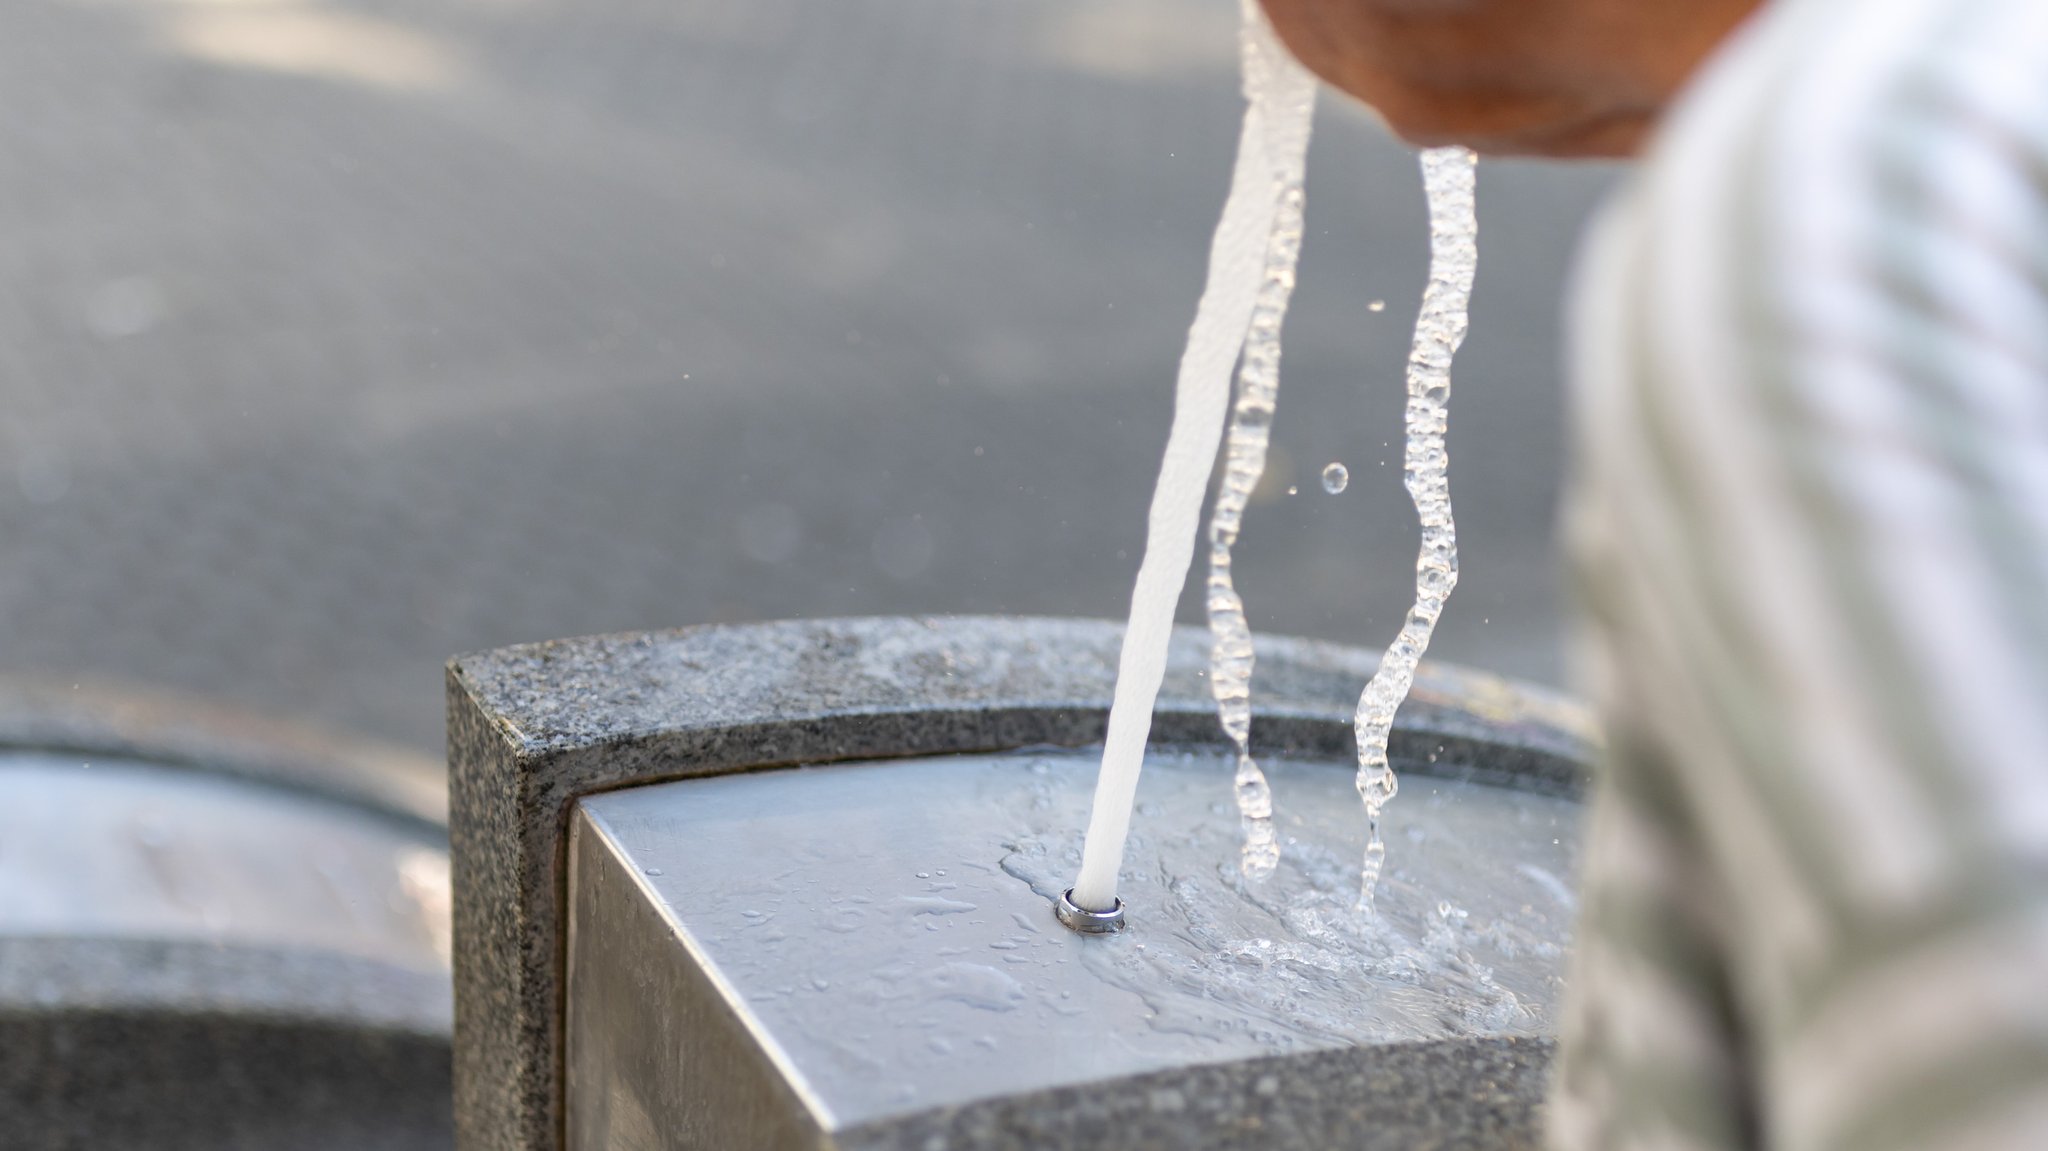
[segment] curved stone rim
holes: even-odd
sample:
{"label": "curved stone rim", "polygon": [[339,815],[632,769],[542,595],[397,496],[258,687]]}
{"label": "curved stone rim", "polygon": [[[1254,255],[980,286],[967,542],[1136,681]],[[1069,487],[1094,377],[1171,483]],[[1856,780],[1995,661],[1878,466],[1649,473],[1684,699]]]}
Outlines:
{"label": "curved stone rim", "polygon": [[[1553,1040],[1491,1036],[1323,1050],[1220,1064],[1193,1065],[1100,1083],[1061,1087],[919,1111],[833,1133],[834,1151],[908,1151],[936,1146],[985,1146],[988,1131],[1004,1132],[1007,1147],[1062,1147],[1112,1129],[1125,1146],[1211,1151],[1247,1146],[1344,1146],[1357,1151],[1410,1151],[1421,1147],[1528,1151],[1528,1122],[1541,1106]],[[1457,1131],[1446,1131],[1441,1116],[1458,1115]]]}
{"label": "curved stone rim", "polygon": [[447,1090],[452,1017],[451,990],[445,971],[431,972],[349,955],[191,940],[61,937],[0,938],[0,1101],[1,1127],[33,1146],[244,1146],[252,1137],[265,1146],[331,1145],[340,1126],[355,1136],[354,1145],[426,1150],[448,1145],[452,1111]]}
{"label": "curved stone rim", "polygon": [[[709,626],[561,639],[457,656],[447,665],[451,690],[460,685],[515,755],[532,758],[652,742],[695,742],[707,733],[743,730],[764,741],[746,755],[718,757],[732,769],[821,761],[818,757],[786,758],[775,731],[808,722],[906,714],[1107,712],[1123,628],[1105,621],[1059,617],[943,616],[843,618]],[[1411,768],[1427,771],[1436,760],[1415,736],[1470,737],[1563,764],[1529,771],[1567,788],[1578,785],[1598,743],[1594,722],[1585,709],[1560,693],[1453,664],[1425,660],[1394,726],[1413,751]],[[1327,752],[1330,734],[1306,729],[1335,724],[1348,747],[1356,698],[1377,665],[1377,655],[1354,647],[1286,636],[1260,636],[1254,686],[1254,742],[1270,751]],[[1213,703],[1202,679],[1210,641],[1206,630],[1176,627],[1167,676],[1155,708],[1154,744],[1220,744]],[[1101,716],[1096,721],[1047,719],[1041,742],[1078,746],[1100,740]],[[929,751],[1001,749],[944,745]],[[687,712],[673,705],[690,696]]]}
{"label": "curved stone rim", "polygon": [[91,1015],[143,1017],[206,1016],[258,1025],[290,1024],[352,1033],[384,1032],[446,1042],[452,1030],[452,997],[446,973],[334,952],[181,939],[86,937],[0,937],[0,1018],[20,1022]]}
{"label": "curved stone rim", "polygon": [[188,694],[99,679],[59,679],[0,675],[0,749],[122,759],[164,767],[219,774],[318,796],[444,832],[447,822],[445,774],[432,758],[408,749],[254,713]]}
{"label": "curved stone rim", "polygon": [[[581,796],[645,783],[767,768],[1100,741],[1123,632],[1109,622],[1037,617],[883,618],[802,621],[599,636],[526,645],[458,657],[448,664],[450,827],[455,881],[456,1119],[460,1147],[554,1151],[562,1145],[561,987],[568,814]],[[1595,747],[1586,713],[1553,693],[1447,665],[1426,665],[1396,721],[1392,753],[1410,769],[1570,793],[1579,791]],[[1313,641],[1262,636],[1254,698],[1253,744],[1266,753],[1330,756],[1350,748],[1352,709],[1377,660],[1371,652]],[[1155,744],[1208,744],[1221,738],[1204,680],[1208,633],[1177,628],[1153,726]]]}

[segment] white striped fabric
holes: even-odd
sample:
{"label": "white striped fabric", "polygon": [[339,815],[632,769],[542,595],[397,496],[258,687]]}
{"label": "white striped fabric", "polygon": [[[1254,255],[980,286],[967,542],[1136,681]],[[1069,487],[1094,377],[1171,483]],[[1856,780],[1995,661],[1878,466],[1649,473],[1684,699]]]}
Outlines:
{"label": "white striped fabric", "polygon": [[1583,919],[1550,1118],[1553,1151],[1677,1148],[1795,1151],[2048,1150],[2048,0],[1777,0],[1711,61],[1586,246],[1575,318],[1578,461],[1565,529],[1584,616],[1584,685],[1603,710],[1611,743],[1588,834]]}

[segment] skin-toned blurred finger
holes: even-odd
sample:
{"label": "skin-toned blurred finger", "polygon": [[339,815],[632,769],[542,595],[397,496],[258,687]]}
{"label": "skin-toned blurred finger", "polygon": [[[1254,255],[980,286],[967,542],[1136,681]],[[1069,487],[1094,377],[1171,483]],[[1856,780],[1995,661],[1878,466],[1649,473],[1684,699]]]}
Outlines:
{"label": "skin-toned blurred finger", "polygon": [[1367,106],[1404,140],[1419,147],[1459,144],[1490,154],[1566,157],[1617,157],[1633,155],[1656,123],[1658,107],[1600,108],[1574,98],[1517,92],[1491,93],[1388,85],[1376,99],[1366,99]]}
{"label": "skin-toned blurred finger", "polygon": [[1754,9],[1759,0],[1262,0],[1283,40],[1319,77],[1373,106],[1398,134],[1418,144],[1463,143],[1483,151],[1546,155],[1625,155],[1638,148],[1664,106],[1706,56]]}

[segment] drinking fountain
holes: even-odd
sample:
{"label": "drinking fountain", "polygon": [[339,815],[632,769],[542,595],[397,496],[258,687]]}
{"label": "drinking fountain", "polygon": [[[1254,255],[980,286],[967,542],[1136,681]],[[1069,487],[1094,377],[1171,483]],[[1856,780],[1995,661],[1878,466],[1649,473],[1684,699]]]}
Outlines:
{"label": "drinking fountain", "polygon": [[1063,928],[1054,907],[1073,872],[1122,629],[1085,619],[958,617],[821,620],[606,636],[520,646],[454,659],[448,671],[456,999],[454,1099],[461,1151],[591,1151],[596,1148],[1401,1148],[1534,1148],[1570,923],[1580,787],[1592,746],[1583,714],[1551,694],[1474,672],[1427,664],[1396,725],[1392,756],[1407,780],[1388,816],[1390,859],[1374,913],[1356,906],[1363,819],[1352,783],[1351,711],[1374,656],[1334,644],[1261,637],[1254,745],[1273,778],[1284,856],[1273,878],[1249,881],[1238,871],[1229,761],[1205,682],[1207,632],[1176,633],[1123,878],[1128,928],[1094,936]]}

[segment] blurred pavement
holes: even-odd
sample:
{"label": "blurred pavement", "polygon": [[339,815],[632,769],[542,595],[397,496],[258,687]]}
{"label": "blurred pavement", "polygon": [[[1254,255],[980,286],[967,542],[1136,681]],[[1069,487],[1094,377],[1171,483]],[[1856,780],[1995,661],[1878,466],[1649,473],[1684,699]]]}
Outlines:
{"label": "blurred pavement", "polygon": [[[1122,616],[1171,407],[1171,383],[1235,144],[1234,4],[1203,0],[13,0],[0,17],[0,670],[139,679],[438,749],[441,661],[459,651],[570,634],[782,616],[977,611]],[[1416,530],[1399,479],[1400,368],[1423,274],[1426,223],[1413,158],[1355,109],[1328,99],[1310,160],[1309,239],[1287,339],[1273,481],[1248,518],[1238,577],[1255,628],[1381,645],[1407,604]],[[1433,654],[1544,681],[1558,677],[1558,578],[1550,542],[1562,427],[1555,332],[1577,228],[1610,172],[1492,162],[1481,167],[1481,267],[1472,335],[1458,364],[1450,447],[1465,572]],[[1350,466],[1350,489],[1327,496],[1316,477],[1330,460]]]}

